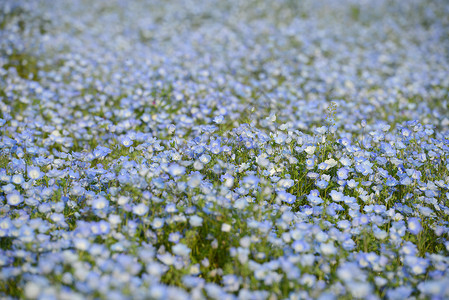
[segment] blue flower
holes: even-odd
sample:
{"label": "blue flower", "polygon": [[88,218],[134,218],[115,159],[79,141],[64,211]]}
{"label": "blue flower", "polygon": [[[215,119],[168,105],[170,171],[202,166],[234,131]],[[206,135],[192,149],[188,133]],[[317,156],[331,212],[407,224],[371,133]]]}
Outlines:
{"label": "blue flower", "polygon": [[287,192],[283,191],[279,191],[277,194],[279,200],[280,200],[289,204],[293,204],[296,200],[296,196],[293,195]]}
{"label": "blue flower", "polygon": [[225,120],[224,119],[223,115],[218,115],[220,116],[216,116],[214,119],[214,122],[217,124],[223,124],[221,123]]}
{"label": "blue flower", "polygon": [[341,202],[343,200],[344,194],[341,192],[335,191],[337,190],[332,190],[330,193],[330,195],[333,201],[337,202]]}
{"label": "blue flower", "polygon": [[125,136],[121,138],[121,144],[126,147],[129,147],[133,145],[133,141],[129,136]]}
{"label": "blue flower", "polygon": [[139,216],[144,216],[149,210],[148,206],[143,203],[138,203],[140,204],[135,205],[132,210],[134,214],[135,214]]}
{"label": "blue flower", "polygon": [[422,227],[420,218],[412,217],[407,220],[408,226],[408,231],[415,235],[419,234],[420,231],[421,233]]}
{"label": "blue flower", "polygon": [[197,227],[201,226],[203,222],[203,218],[200,217],[196,215],[192,215],[189,220],[190,225],[193,227]]}
{"label": "blue flower", "polygon": [[165,222],[165,219],[157,217],[155,218],[154,218],[151,224],[151,226],[155,229],[159,229],[163,227]]}
{"label": "blue flower", "polygon": [[398,183],[398,182],[394,177],[390,176],[389,175],[386,181],[386,185],[390,187],[393,187],[397,185]]}
{"label": "blue flower", "polygon": [[349,174],[349,170],[347,168],[343,167],[339,169],[338,169],[337,173],[338,179],[343,180],[347,179]]}
{"label": "blue flower", "polygon": [[293,180],[288,178],[289,179],[280,179],[277,184],[278,187],[282,189],[288,189],[294,185],[294,181]]}
{"label": "blue flower", "polygon": [[16,174],[14,175],[13,175],[11,179],[12,183],[19,185],[20,185],[24,182],[24,178],[22,174]]}
{"label": "blue flower", "polygon": [[384,142],[382,142],[380,147],[383,152],[384,152],[386,156],[391,157],[397,156],[396,155],[396,149],[392,148],[394,147],[389,144]]}
{"label": "blue flower", "polygon": [[169,172],[171,176],[176,177],[176,176],[180,176],[185,174],[186,168],[177,164],[171,164],[168,169]]}
{"label": "blue flower", "polygon": [[313,195],[311,195],[311,194],[307,196],[308,201],[313,205],[318,205],[324,202],[320,197]]}
{"label": "blue flower", "polygon": [[7,202],[8,204],[12,206],[16,206],[22,203],[23,202],[23,198],[21,194],[17,191],[14,191],[6,196]]}
{"label": "blue flower", "polygon": [[109,204],[109,202],[105,197],[101,196],[100,196],[96,198],[92,201],[92,207],[95,209],[100,210],[108,208]]}
{"label": "blue flower", "polygon": [[323,162],[319,164],[318,167],[319,170],[325,170],[328,166],[328,164],[324,162]]}
{"label": "blue flower", "polygon": [[405,176],[400,179],[400,184],[403,185],[411,185],[413,182],[411,178],[407,176]]}
{"label": "blue flower", "polygon": [[429,265],[429,260],[424,258],[409,255],[405,257],[405,263],[413,274],[418,275],[424,274],[426,271]]}
{"label": "blue flower", "polygon": [[325,189],[329,184],[329,182],[325,180],[319,180],[316,182],[316,186],[321,189]]}
{"label": "blue flower", "polygon": [[178,243],[179,241],[182,237],[182,235],[178,232],[171,232],[169,235],[168,240],[173,243]]}

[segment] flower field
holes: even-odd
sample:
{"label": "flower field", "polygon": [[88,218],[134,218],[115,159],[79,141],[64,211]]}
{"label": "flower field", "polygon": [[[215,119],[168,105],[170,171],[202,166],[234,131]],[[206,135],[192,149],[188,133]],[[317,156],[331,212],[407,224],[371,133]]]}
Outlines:
{"label": "flower field", "polygon": [[0,299],[199,299],[322,299],[449,299],[449,6],[446,0],[341,0],[250,0],[246,1],[212,0],[123,1],[117,0],[0,0]]}

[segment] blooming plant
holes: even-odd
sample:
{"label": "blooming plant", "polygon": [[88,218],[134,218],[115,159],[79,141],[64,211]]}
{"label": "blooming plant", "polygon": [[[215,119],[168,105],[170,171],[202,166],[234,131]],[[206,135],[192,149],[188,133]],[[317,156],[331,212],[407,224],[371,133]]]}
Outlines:
{"label": "blooming plant", "polygon": [[336,125],[336,121],[335,119],[337,111],[337,105],[333,100],[329,105],[327,109],[326,120],[329,126],[334,126]]}
{"label": "blooming plant", "polygon": [[445,299],[449,298],[449,41],[449,7],[445,0],[381,1],[282,0],[222,1],[96,1],[0,0],[0,298],[11,299]]}

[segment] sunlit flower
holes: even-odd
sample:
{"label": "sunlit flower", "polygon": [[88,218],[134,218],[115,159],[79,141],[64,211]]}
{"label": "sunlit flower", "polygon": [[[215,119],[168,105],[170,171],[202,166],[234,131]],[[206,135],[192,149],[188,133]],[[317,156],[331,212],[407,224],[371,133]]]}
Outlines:
{"label": "sunlit flower", "polygon": [[410,219],[409,217],[407,221],[408,225],[408,229],[412,234],[416,235],[422,230],[422,226],[419,218],[411,217]]}
{"label": "sunlit flower", "polygon": [[171,175],[175,177],[176,176],[180,176],[184,174],[186,169],[186,168],[177,164],[173,164],[169,166],[168,170],[170,174]]}
{"label": "sunlit flower", "polygon": [[172,247],[172,249],[174,254],[179,255],[184,257],[188,257],[191,251],[192,250],[185,245],[186,244],[179,243]]}
{"label": "sunlit flower", "polygon": [[133,213],[139,216],[144,216],[149,210],[148,206],[143,203],[140,203],[133,207]]}
{"label": "sunlit flower", "polygon": [[163,227],[165,220],[162,218],[157,217],[155,218],[154,218],[151,224],[151,226],[155,229],[159,229]]}
{"label": "sunlit flower", "polygon": [[107,208],[109,206],[109,202],[105,197],[101,196],[100,196],[96,198],[92,201],[92,207],[95,209],[101,210]]}
{"label": "sunlit flower", "polygon": [[17,174],[13,175],[11,180],[12,182],[13,183],[19,185],[23,183],[24,182],[24,178],[22,174]]}
{"label": "sunlit flower", "polygon": [[224,223],[223,223],[221,227],[221,231],[226,232],[230,232],[231,228],[232,228],[231,225]]}
{"label": "sunlit flower", "polygon": [[202,225],[203,220],[204,219],[196,215],[192,215],[189,220],[190,225],[194,227],[198,227]]}
{"label": "sunlit flower", "polygon": [[21,194],[18,192],[16,191],[11,193],[6,196],[7,199],[7,203],[12,206],[16,206],[22,203],[23,202],[23,198]]}
{"label": "sunlit flower", "polygon": [[41,173],[40,168],[31,166],[27,169],[28,176],[30,179],[37,180],[41,178],[42,176],[42,171]]}
{"label": "sunlit flower", "polygon": [[279,191],[281,192],[278,192],[277,196],[280,201],[285,202],[289,204],[293,204],[295,202],[296,198],[295,196],[289,193],[284,191]]}

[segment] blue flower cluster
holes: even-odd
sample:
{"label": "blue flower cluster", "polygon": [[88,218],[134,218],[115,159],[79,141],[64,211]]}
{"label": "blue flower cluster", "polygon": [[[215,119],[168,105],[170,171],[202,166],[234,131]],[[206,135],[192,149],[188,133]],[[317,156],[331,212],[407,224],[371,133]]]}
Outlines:
{"label": "blue flower cluster", "polygon": [[10,299],[342,299],[448,299],[449,293],[449,7],[445,0],[379,1],[330,0],[160,1],[0,0],[0,297]]}

